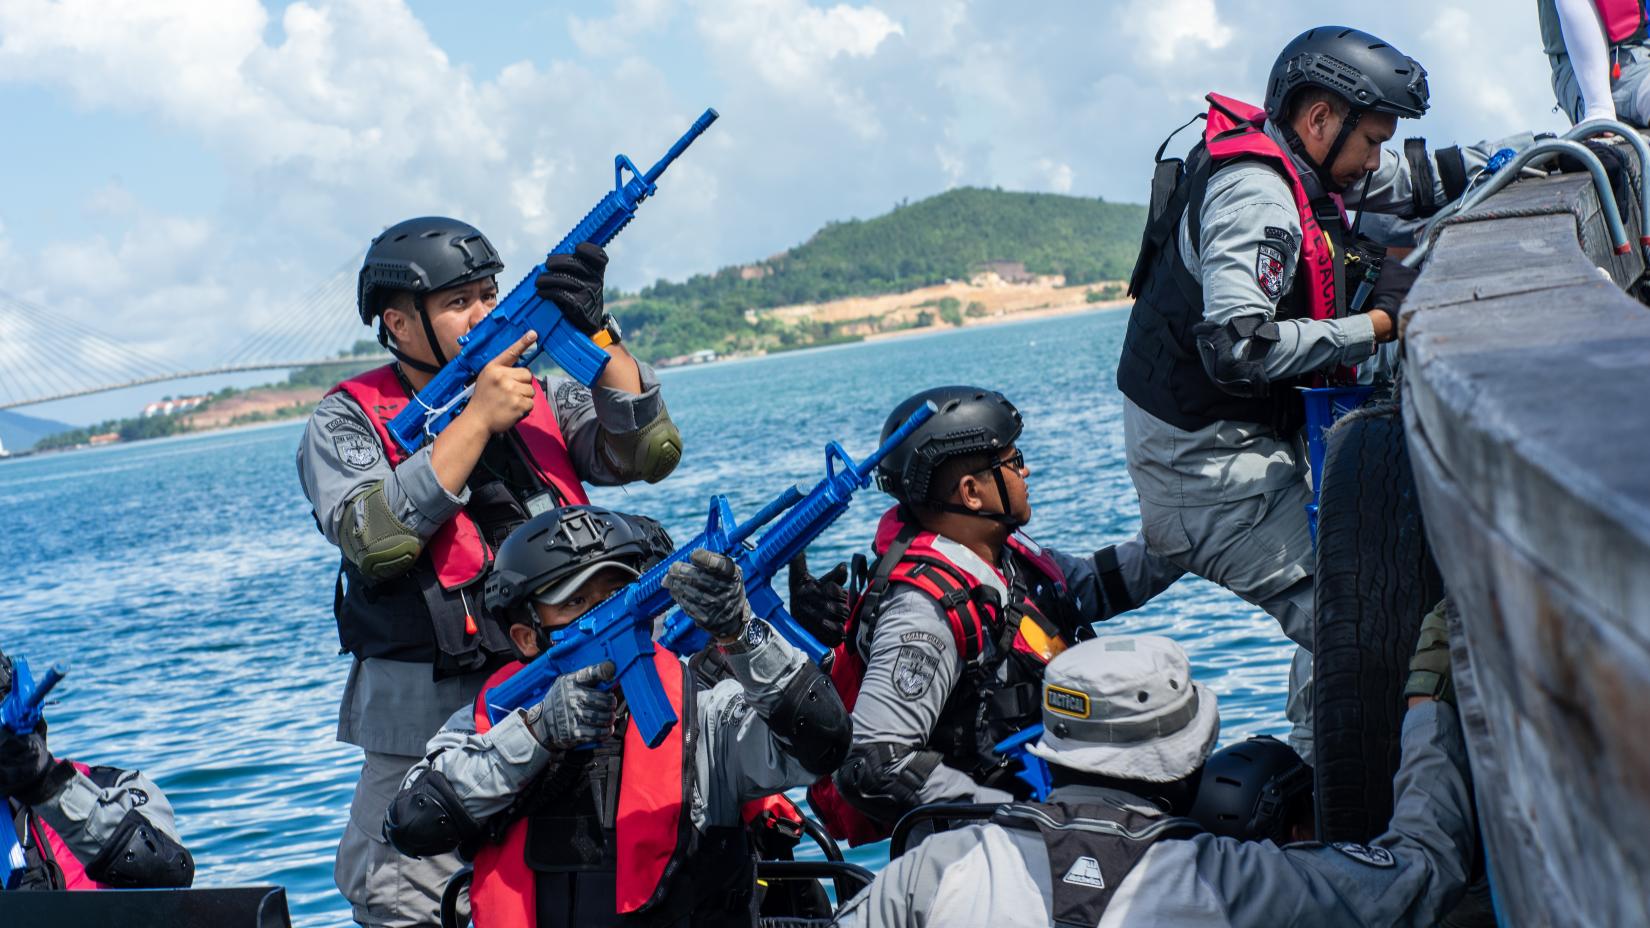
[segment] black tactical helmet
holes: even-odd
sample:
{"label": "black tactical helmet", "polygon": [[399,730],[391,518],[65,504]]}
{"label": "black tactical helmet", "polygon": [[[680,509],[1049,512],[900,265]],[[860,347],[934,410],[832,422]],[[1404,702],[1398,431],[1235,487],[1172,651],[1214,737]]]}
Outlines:
{"label": "black tactical helmet", "polygon": [[1271,69],[1264,105],[1268,118],[1278,123],[1283,119],[1288,98],[1299,89],[1310,86],[1326,89],[1345,99],[1355,110],[1371,110],[1407,118],[1418,118],[1428,110],[1429,91],[1423,66],[1373,35],[1349,27],[1325,26],[1308,30],[1285,46]]}
{"label": "black tactical helmet", "polygon": [[488,611],[508,627],[516,606],[556,585],[577,578],[580,583],[604,566],[622,566],[640,574],[672,552],[674,547],[666,531],[656,520],[589,505],[570,505],[538,514],[520,526],[500,546],[484,586],[484,601]]}
{"label": "black tactical helmet", "polygon": [[496,275],[505,268],[497,252],[482,233],[467,223],[444,217],[421,217],[404,221],[390,227],[373,240],[367,251],[358,279],[358,309],[363,323],[368,325],[384,309],[384,300],[388,292],[398,290],[424,294]]}
{"label": "black tactical helmet", "polygon": [[990,454],[1013,445],[1022,431],[1022,418],[1015,406],[1000,393],[984,388],[958,385],[933,388],[918,393],[901,402],[888,417],[880,434],[883,442],[925,403],[932,402],[938,411],[880,462],[877,473],[877,487],[904,503],[936,505],[942,501],[932,498],[937,489],[931,485],[935,471],[945,462],[961,456]]}
{"label": "black tactical helmet", "polygon": [[1269,736],[1256,736],[1213,753],[1205,765],[1196,799],[1188,815],[1211,833],[1243,840],[1270,840],[1279,845],[1289,843],[1289,826],[1305,815],[1311,804],[1313,772],[1291,747]]}

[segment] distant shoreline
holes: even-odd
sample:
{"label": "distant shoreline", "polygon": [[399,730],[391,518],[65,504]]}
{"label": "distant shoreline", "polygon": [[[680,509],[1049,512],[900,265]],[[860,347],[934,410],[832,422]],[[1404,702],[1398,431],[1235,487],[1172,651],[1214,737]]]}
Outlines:
{"label": "distant shoreline", "polygon": [[1134,301],[1127,298],[1093,303],[1061,306],[969,319],[962,326],[940,325],[908,328],[868,335],[853,341],[807,346],[787,350],[720,357],[713,361],[656,369],[661,377],[683,372],[809,353],[851,349],[858,346],[896,339],[946,335],[982,327],[1003,326],[1063,316],[1075,316],[1116,311],[1130,307]]}
{"label": "distant shoreline", "polygon": [[[983,327],[1002,326],[1064,316],[1075,316],[1116,311],[1131,305],[1132,300],[1120,299],[1093,303],[1058,306],[967,319],[963,325],[938,325],[907,328],[868,335],[855,341],[804,347],[783,351],[731,356],[701,363],[656,369],[660,376],[673,376],[681,372],[814,352],[839,350],[896,339],[945,335]],[[164,442],[287,425],[307,418],[308,410],[304,414],[264,421],[202,428],[164,437],[14,454],[0,459],[0,461],[22,461],[56,455],[149,445]]]}

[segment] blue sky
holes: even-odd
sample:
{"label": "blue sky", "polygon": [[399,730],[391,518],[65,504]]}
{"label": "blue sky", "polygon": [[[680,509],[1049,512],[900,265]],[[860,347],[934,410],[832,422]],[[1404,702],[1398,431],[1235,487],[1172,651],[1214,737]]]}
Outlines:
{"label": "blue sky", "polygon": [[[615,246],[610,280],[626,289],[763,257],[797,243],[827,221],[877,215],[896,203],[967,184],[1141,201],[1153,148],[1211,89],[1254,99],[1280,45],[1307,26],[1339,21],[1375,32],[1422,61],[1432,74],[1435,111],[1414,129],[1441,143],[1558,127],[1531,4],[1490,0],[1394,0],[1384,4],[1262,0],[1101,0],[1020,4],[958,0],[882,0],[811,4],[801,0],[619,0],[611,5],[380,0],[195,0],[10,0],[0,7],[0,105],[14,127],[0,172],[0,290],[98,327],[150,354],[204,365],[283,312],[388,224],[422,213],[452,213],[482,226],[506,256],[512,282],[606,190],[616,152],[648,163],[708,105],[723,118],[666,176],[659,195]],[[164,388],[24,412],[79,420],[123,413]],[[340,307],[339,346],[359,334]]]}

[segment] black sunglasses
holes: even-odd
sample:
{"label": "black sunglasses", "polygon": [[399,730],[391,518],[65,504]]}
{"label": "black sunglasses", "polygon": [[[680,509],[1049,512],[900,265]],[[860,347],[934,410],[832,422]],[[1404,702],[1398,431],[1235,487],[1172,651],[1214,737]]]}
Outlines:
{"label": "black sunglasses", "polygon": [[994,470],[1008,468],[1017,471],[1023,470],[1025,460],[1023,450],[1016,449],[1013,455],[1007,458],[994,461],[981,471]]}

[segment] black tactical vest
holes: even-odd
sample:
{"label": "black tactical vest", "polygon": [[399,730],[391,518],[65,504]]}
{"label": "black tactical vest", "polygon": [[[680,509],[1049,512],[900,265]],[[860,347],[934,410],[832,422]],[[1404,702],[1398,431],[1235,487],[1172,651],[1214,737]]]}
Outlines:
{"label": "black tactical vest", "polygon": [[[1228,419],[1270,426],[1281,436],[1291,435],[1304,424],[1303,406],[1296,387],[1310,384],[1306,376],[1271,382],[1264,396],[1240,397],[1220,389],[1208,375],[1196,345],[1194,327],[1203,321],[1203,293],[1200,280],[1190,273],[1179,252],[1178,228],[1182,215],[1191,217],[1189,232],[1194,250],[1200,242],[1200,216],[1209,178],[1221,166],[1211,160],[1201,142],[1187,159],[1160,211],[1149,217],[1130,291],[1135,297],[1118,366],[1117,385],[1121,392],[1147,413],[1188,432]],[[1275,319],[1310,318],[1307,288],[1297,283],[1279,302]]]}
{"label": "black tactical vest", "polygon": [[1153,844],[1164,839],[1189,837],[1203,830],[1193,820],[1176,817],[1155,817],[1101,803],[1048,803],[1004,805],[991,819],[994,824],[1015,830],[1036,832],[1047,849],[1053,898],[1053,924],[1059,928],[1092,928],[1099,923],[1105,910],[1120,885]]}

